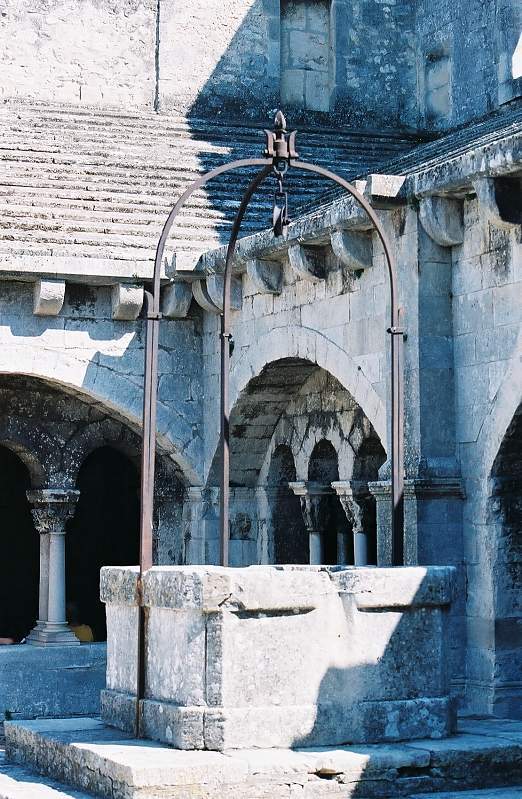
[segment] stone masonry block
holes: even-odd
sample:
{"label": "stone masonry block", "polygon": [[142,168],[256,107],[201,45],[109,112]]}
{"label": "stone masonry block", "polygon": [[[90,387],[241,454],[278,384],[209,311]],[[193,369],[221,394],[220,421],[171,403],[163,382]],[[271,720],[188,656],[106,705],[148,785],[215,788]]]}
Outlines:
{"label": "stone masonry block", "polygon": [[[204,566],[200,567],[154,567],[144,575],[144,602],[147,609],[146,671],[147,681],[143,712],[146,735],[182,749],[236,749],[336,745],[347,741],[364,742],[446,736],[454,727],[445,662],[446,612],[452,597],[453,570],[447,567],[395,569],[260,566],[234,569]],[[127,634],[137,620],[129,614],[138,609],[131,602],[136,570],[114,569],[115,589],[111,590],[111,568],[104,570],[102,596],[108,599],[108,689],[103,700],[103,720],[121,728],[129,721],[132,673],[116,674],[114,664],[135,648]]]}

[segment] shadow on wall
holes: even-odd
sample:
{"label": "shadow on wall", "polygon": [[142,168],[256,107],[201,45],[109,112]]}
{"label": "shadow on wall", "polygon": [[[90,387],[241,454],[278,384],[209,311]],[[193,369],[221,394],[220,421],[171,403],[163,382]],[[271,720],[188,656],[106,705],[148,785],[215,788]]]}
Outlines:
{"label": "shadow on wall", "polygon": [[[309,733],[293,741],[292,749],[314,748],[325,744],[328,738],[333,745],[356,745],[367,740],[390,742],[418,738],[442,738],[456,731],[455,703],[449,697],[450,676],[448,669],[447,646],[449,604],[452,588],[446,569],[440,569],[436,577],[427,573],[421,579],[412,579],[413,569],[396,569],[385,586],[369,592],[364,576],[359,587],[350,586],[350,572],[332,569],[333,580],[338,581],[343,611],[337,615],[339,627],[333,646],[327,648],[330,665],[324,671],[316,697],[317,710],[315,721]],[[366,797],[370,792],[364,782],[377,779],[368,752],[360,752],[360,772],[350,761],[350,797]],[[347,774],[336,768],[335,757],[329,757],[323,772],[316,776],[346,784]],[[422,790],[430,767],[426,766],[426,772],[407,770],[408,793]],[[400,772],[391,769],[389,790],[395,793]],[[313,651],[307,662],[313,664]]]}

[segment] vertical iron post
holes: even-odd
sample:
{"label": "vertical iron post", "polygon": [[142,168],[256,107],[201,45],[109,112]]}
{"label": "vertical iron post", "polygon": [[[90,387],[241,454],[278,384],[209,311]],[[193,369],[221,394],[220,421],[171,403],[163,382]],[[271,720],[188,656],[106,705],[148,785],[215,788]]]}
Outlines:
{"label": "vertical iron post", "polygon": [[221,386],[220,390],[221,404],[220,448],[221,452],[220,499],[220,565],[228,567],[229,535],[230,459],[229,379],[230,365],[230,299],[232,279],[232,266],[236,243],[244,216],[253,194],[272,170],[271,164],[259,171],[249,184],[243,196],[232,227],[227,248],[223,285],[223,305],[221,319]]}

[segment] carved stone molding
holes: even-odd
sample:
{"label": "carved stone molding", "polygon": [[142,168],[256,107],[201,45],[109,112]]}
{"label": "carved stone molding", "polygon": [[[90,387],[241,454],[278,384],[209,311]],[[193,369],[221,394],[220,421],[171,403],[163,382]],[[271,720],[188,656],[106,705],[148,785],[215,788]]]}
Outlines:
{"label": "carved stone molding", "polygon": [[345,515],[352,529],[354,545],[354,557],[356,566],[364,566],[368,564],[368,539],[367,532],[364,527],[364,508],[363,501],[370,496],[367,483],[362,482],[345,480],[347,481],[336,481],[331,484],[340,500]]}
{"label": "carved stone molding", "polygon": [[311,481],[294,481],[287,484],[300,501],[302,515],[309,538],[310,564],[321,564],[324,560],[324,531],[321,529],[319,515],[320,511],[320,501],[323,496],[333,494],[331,486],[318,483]]}
{"label": "carved stone molding", "polygon": [[332,248],[334,254],[341,262],[346,267],[351,270],[363,270],[373,266],[373,251],[371,234],[360,232],[343,230],[339,230],[331,233],[330,239]]}
{"label": "carved stone molding", "polygon": [[186,318],[189,310],[193,295],[191,285],[183,282],[177,282],[169,285],[162,291],[161,300],[161,310],[164,317],[169,319]]}
{"label": "carved stone molding", "polygon": [[491,224],[507,229],[512,229],[518,227],[522,224],[522,202],[521,198],[522,188],[522,178],[503,177],[495,178],[481,177],[472,182],[480,205],[486,217]]}
{"label": "carved stone molding", "polygon": [[252,259],[246,262],[247,273],[254,286],[262,293],[280,294],[282,287],[282,277],[283,273],[282,266],[278,261],[257,259]]}
{"label": "carved stone molding", "polygon": [[40,279],[36,281],[34,285],[33,306],[33,314],[40,316],[57,316],[62,309],[65,297],[65,280]]}
{"label": "carved stone molding", "polygon": [[71,489],[45,489],[27,491],[27,498],[32,507],[31,511],[37,531],[41,534],[64,534],[66,522],[73,516],[79,496],[79,491]]}
{"label": "carved stone molding", "polygon": [[[196,281],[192,284],[193,295],[197,303],[206,311],[211,313],[220,314],[223,308],[223,276],[218,274],[209,275],[204,279]],[[231,287],[231,310],[240,310],[242,305],[242,289],[240,281],[233,277]]]}
{"label": "carved stone molding", "polygon": [[324,278],[324,272],[319,262],[317,251],[310,247],[306,247],[298,243],[291,245],[288,249],[288,258],[291,269],[298,278],[316,283]]}
{"label": "carved stone molding", "polygon": [[427,234],[439,245],[445,247],[451,247],[462,243],[464,238],[463,215],[462,201],[459,200],[435,196],[421,198],[419,208],[419,216],[422,226]]}

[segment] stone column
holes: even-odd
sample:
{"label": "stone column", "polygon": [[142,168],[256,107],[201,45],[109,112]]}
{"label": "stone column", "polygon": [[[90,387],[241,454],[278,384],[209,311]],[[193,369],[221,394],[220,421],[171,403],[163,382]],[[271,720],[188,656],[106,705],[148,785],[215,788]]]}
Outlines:
{"label": "stone column", "polygon": [[273,485],[260,485],[255,488],[257,522],[258,526],[257,544],[258,558],[258,564],[269,564],[275,562],[274,518],[274,513],[280,489],[280,487]]}
{"label": "stone column", "polygon": [[159,473],[157,477],[154,494],[153,539],[153,565],[183,565],[186,561],[182,495],[180,486],[166,475]]}
{"label": "stone column", "polygon": [[300,500],[302,514],[309,537],[309,542],[310,564],[315,565],[320,565],[324,563],[324,532],[321,528],[319,516],[319,503],[322,496],[333,493],[331,487],[319,484],[312,481],[296,481],[288,483],[289,487]]}
{"label": "stone column", "polygon": [[65,574],[65,523],[73,515],[79,494],[77,490],[55,489],[27,491],[28,500],[33,506],[32,513],[36,527],[40,535],[40,575],[39,618],[37,624],[26,639],[28,643],[39,646],[58,645],[79,645],[79,641],[69,628],[66,619]]}
{"label": "stone column", "polygon": [[[364,514],[363,501],[364,497],[369,495],[366,483],[357,481],[336,481],[331,484],[339,498],[345,514],[352,528],[354,551],[354,566],[368,566],[368,536],[364,526],[363,518]],[[345,540],[346,534],[338,532],[338,563],[346,563],[347,544]]]}
{"label": "stone column", "polygon": [[193,565],[203,565],[205,562],[205,541],[202,516],[203,514],[203,490],[201,486],[189,486],[186,490],[184,506],[183,507],[183,535],[185,543],[185,563]]}

